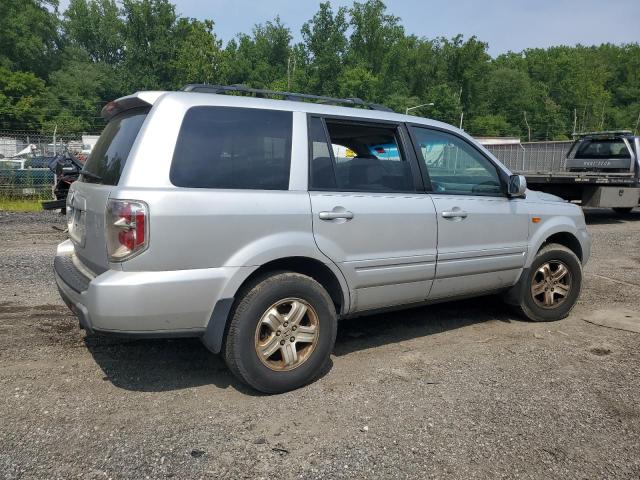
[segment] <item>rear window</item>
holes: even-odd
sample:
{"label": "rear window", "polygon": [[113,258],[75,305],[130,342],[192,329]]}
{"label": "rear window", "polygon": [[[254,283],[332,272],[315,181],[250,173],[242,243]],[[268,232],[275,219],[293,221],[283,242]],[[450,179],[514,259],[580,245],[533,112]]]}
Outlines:
{"label": "rear window", "polygon": [[84,170],[94,175],[82,175],[82,181],[110,185],[117,185],[133,144],[151,107],[145,107],[128,110],[113,117],[106,126],[95,145],[84,166]]}
{"label": "rear window", "polygon": [[578,148],[576,153],[575,158],[580,159],[619,158],[630,158],[630,154],[625,144],[622,139],[598,139],[596,140],[584,140]]}
{"label": "rear window", "polygon": [[170,180],[175,186],[197,188],[257,189],[276,190],[287,190],[289,182],[291,147],[292,112],[226,107],[192,107],[185,115],[177,141],[170,172]]}

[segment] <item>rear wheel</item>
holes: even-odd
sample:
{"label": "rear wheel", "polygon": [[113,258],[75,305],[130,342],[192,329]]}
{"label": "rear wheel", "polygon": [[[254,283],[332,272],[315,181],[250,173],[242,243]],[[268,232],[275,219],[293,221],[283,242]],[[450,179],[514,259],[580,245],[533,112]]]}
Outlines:
{"label": "rear wheel", "polygon": [[327,364],[335,341],[337,326],[337,318],[334,304],[325,289],[311,277],[291,272],[281,272],[254,282],[241,296],[233,314],[225,342],[223,353],[227,365],[237,377],[257,390],[267,393],[279,393],[294,389],[308,383],[320,374]]}
{"label": "rear wheel", "polygon": [[631,212],[633,209],[633,207],[616,207],[618,208],[613,208],[613,211],[619,214],[624,215],[631,213]]}
{"label": "rear wheel", "polygon": [[524,316],[533,321],[553,321],[567,317],[577,301],[580,293],[582,281],[582,267],[579,259],[572,251],[563,245],[555,244],[548,244],[539,251],[530,268],[523,276],[510,293],[510,297],[515,300],[515,305]]}

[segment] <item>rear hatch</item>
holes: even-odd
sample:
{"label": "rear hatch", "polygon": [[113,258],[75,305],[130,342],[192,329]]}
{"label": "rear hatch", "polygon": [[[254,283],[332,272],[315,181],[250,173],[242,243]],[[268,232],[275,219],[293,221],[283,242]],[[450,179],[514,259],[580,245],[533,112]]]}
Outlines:
{"label": "rear hatch", "polygon": [[572,146],[567,156],[567,170],[574,171],[614,173],[632,173],[634,169],[633,147],[626,137],[619,136],[596,136],[577,139]]}
{"label": "rear hatch", "polygon": [[[67,220],[70,238],[74,244],[76,255],[84,265],[98,275],[109,268],[105,231],[105,222],[107,203],[111,192],[118,183],[134,143],[150,109],[150,105],[139,102],[135,106],[115,114],[109,121],[86,162],[81,176],[71,187],[67,200]],[[117,101],[110,104],[112,110],[117,108]]]}

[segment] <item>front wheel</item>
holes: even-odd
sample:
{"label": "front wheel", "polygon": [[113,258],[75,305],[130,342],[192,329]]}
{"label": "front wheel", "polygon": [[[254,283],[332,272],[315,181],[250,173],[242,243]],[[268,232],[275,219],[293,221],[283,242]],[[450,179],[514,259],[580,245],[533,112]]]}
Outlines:
{"label": "front wheel", "polygon": [[519,282],[509,293],[519,311],[528,319],[534,321],[555,321],[567,317],[577,301],[580,293],[582,281],[582,266],[577,256],[565,246],[557,244],[548,244],[539,251],[529,270],[525,272]]}
{"label": "front wheel", "polygon": [[255,389],[265,393],[280,393],[297,388],[308,383],[320,374],[327,364],[335,342],[337,327],[337,318],[334,304],[325,289],[311,277],[291,272],[281,272],[262,279],[251,285],[239,299],[233,314],[225,342],[223,353],[225,361],[232,372],[240,379]]}

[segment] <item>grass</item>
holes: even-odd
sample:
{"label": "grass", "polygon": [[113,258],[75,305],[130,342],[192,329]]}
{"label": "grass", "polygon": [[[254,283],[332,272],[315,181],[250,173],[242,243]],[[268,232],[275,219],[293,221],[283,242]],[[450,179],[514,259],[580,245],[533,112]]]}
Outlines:
{"label": "grass", "polygon": [[21,212],[36,212],[42,210],[41,202],[42,200],[38,198],[15,198],[7,197],[9,198],[0,197],[0,211]]}

